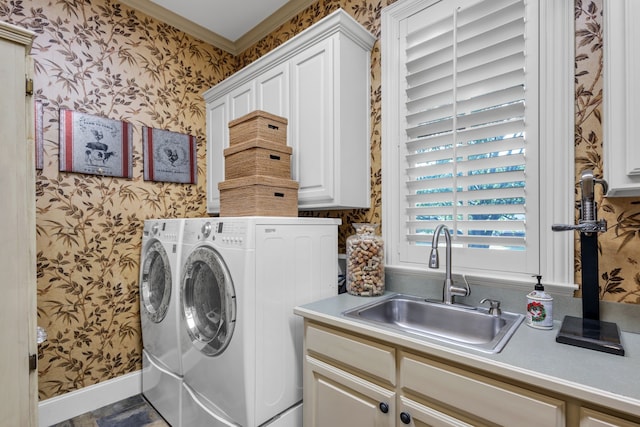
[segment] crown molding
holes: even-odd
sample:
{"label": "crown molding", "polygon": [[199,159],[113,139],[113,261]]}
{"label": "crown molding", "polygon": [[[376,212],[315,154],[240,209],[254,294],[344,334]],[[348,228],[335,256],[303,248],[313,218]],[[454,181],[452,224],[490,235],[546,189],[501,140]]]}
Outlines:
{"label": "crown molding", "polygon": [[201,40],[236,56],[260,40],[315,1],[316,0],[291,0],[244,35],[234,42],[177,14],[149,0],[119,0],[126,5],[174,27]]}
{"label": "crown molding", "polygon": [[235,55],[235,44],[231,41],[193,22],[188,20],[177,14],[149,0],[120,0],[120,2],[126,5],[174,27],[201,40]]}
{"label": "crown molding", "polygon": [[31,31],[15,25],[0,21],[0,37],[26,46],[30,47],[35,36],[35,33]]}

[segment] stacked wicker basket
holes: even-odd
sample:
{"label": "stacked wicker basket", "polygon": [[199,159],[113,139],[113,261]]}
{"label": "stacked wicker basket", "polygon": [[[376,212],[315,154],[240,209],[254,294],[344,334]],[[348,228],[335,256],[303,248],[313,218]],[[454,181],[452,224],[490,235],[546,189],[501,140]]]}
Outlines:
{"label": "stacked wicker basket", "polygon": [[225,180],[217,184],[220,191],[220,216],[298,216],[298,183],[291,179],[290,159],[293,149],[286,145],[287,119],[262,111],[254,111],[246,115],[230,122],[229,127],[230,147],[224,150],[225,164]]}

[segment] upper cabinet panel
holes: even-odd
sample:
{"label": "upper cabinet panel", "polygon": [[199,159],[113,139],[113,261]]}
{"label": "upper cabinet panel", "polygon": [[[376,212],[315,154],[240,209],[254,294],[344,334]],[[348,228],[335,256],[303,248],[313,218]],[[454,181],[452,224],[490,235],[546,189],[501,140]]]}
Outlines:
{"label": "upper cabinet panel", "polygon": [[218,185],[224,178],[224,149],[229,147],[228,122],[256,108],[288,119],[287,144],[292,147],[291,165],[292,179],[299,182],[298,205],[301,210],[328,209],[369,208],[370,201],[370,57],[375,38],[343,10],[338,10],[209,90],[204,95],[207,106],[207,197],[209,213],[218,213],[220,204]]}
{"label": "upper cabinet panel", "polygon": [[604,88],[603,92],[604,112],[603,128],[604,132],[603,148],[604,164],[604,175],[609,185],[607,196],[640,196],[640,144],[637,139],[640,134],[640,80],[637,76],[640,72],[640,53],[637,48],[640,43],[640,27],[636,24],[640,16],[640,2],[633,0],[605,0],[604,22]]}

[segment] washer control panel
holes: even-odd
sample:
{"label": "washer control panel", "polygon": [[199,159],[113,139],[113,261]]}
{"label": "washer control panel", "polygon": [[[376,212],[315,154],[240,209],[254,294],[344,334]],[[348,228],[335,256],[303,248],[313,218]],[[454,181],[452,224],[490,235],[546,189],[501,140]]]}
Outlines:
{"label": "washer control panel", "polygon": [[180,233],[180,229],[181,223],[175,220],[157,220],[155,221],[145,221],[143,232],[143,237],[152,237],[167,242],[178,242]]}
{"label": "washer control panel", "polygon": [[245,245],[247,230],[247,223],[242,221],[238,222],[232,221],[226,221],[223,219],[213,219],[209,220],[204,220],[200,228],[200,237],[202,240],[211,241],[221,245],[240,248]]}

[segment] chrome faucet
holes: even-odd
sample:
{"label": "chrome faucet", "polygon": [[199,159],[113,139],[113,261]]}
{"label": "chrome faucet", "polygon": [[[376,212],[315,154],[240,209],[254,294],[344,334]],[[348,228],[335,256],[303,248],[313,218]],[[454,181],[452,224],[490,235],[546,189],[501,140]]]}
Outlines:
{"label": "chrome faucet", "polygon": [[439,235],[444,231],[446,243],[446,252],[445,279],[443,287],[443,302],[446,304],[455,304],[454,300],[455,296],[467,296],[470,294],[470,290],[465,281],[465,288],[455,286],[452,279],[451,264],[451,236],[449,230],[444,224],[439,224],[433,234],[432,245],[429,262],[429,268],[435,269],[439,268],[439,258],[438,247]]}

